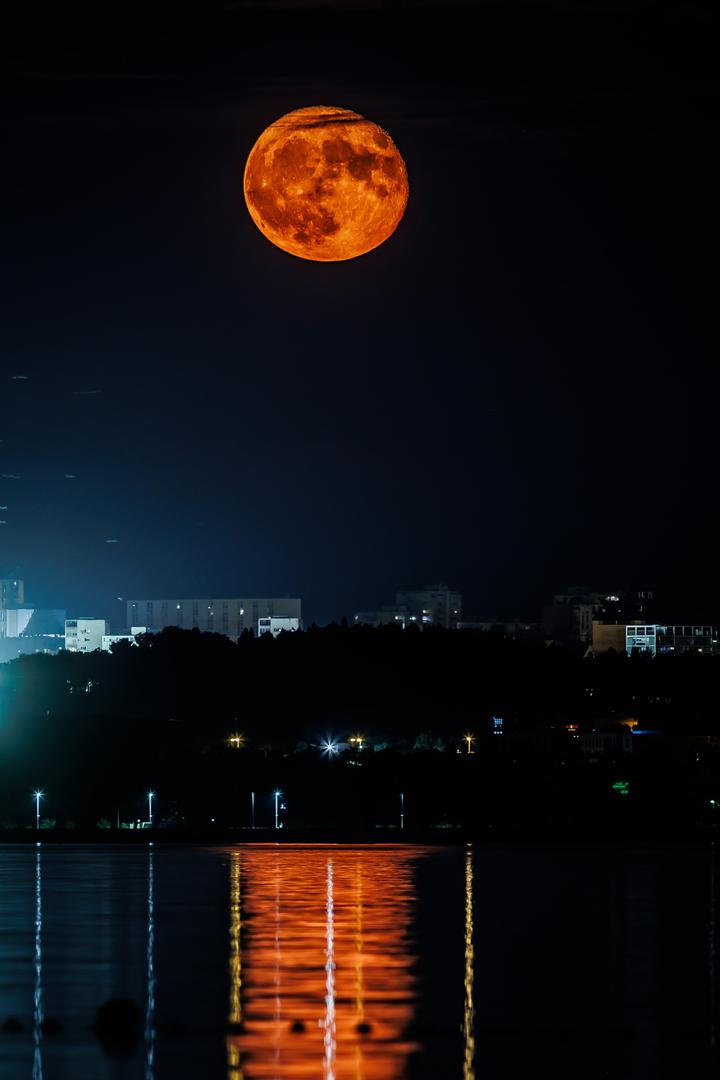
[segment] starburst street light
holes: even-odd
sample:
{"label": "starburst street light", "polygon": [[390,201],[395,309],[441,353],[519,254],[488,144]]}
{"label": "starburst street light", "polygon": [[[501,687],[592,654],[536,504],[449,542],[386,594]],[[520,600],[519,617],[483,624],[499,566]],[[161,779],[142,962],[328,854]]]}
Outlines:
{"label": "starburst street light", "polygon": [[229,746],[239,749],[243,747],[245,742],[245,735],[241,733],[232,733],[227,740]]}
{"label": "starburst street light", "polygon": [[326,739],[321,745],[323,753],[330,757],[340,752],[339,751],[337,743],[330,739]]}
{"label": "starburst street light", "polygon": [[39,830],[40,826],[40,801],[44,796],[44,792],[38,788],[33,794],[36,804],[36,829]]}
{"label": "starburst street light", "polygon": [[274,798],[275,814],[275,829],[278,829],[280,827],[279,818],[279,810],[280,808],[284,809],[284,804],[280,805],[279,801],[282,797],[282,792],[277,788],[273,793]]}
{"label": "starburst street light", "polygon": [[149,791],[147,796],[148,800],[148,813],[149,827],[152,828],[153,826],[153,810],[152,805],[155,794],[153,791]]}
{"label": "starburst street light", "polygon": [[467,747],[467,753],[469,754],[473,753],[473,744],[475,740],[475,736],[469,733],[462,736],[462,740],[466,743]]}

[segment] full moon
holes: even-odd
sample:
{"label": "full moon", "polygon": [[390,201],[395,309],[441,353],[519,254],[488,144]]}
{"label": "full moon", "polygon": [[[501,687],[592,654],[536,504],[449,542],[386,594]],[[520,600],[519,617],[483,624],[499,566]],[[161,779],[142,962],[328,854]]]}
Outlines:
{"label": "full moon", "polygon": [[404,214],[410,191],[405,163],[390,136],[382,128],[353,111],[333,106],[314,106],[296,110],[279,118],[262,133],[249,154],[244,173],[244,195],[251,218],[269,241],[283,250],[298,257],[315,261],[341,261],[357,257],[374,249],[393,234]]}

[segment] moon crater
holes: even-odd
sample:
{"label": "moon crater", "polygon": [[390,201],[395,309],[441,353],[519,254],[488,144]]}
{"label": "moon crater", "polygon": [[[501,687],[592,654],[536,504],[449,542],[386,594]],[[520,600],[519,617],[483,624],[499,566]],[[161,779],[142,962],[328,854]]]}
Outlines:
{"label": "moon crater", "polygon": [[244,190],[247,207],[256,225],[270,241],[291,254],[315,261],[338,261],[353,258],[377,247],[395,231],[405,211],[409,191],[406,167],[391,137],[374,123],[349,110],[316,105],[285,114],[262,133],[248,157],[244,178]]}

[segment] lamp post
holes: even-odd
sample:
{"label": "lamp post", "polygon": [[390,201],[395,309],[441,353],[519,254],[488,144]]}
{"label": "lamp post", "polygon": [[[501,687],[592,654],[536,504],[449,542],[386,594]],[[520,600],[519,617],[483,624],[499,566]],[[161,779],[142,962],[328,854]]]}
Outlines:
{"label": "lamp post", "polygon": [[400,793],[400,829],[404,831],[404,793]]}
{"label": "lamp post", "polygon": [[35,791],[33,796],[35,800],[36,804],[36,830],[40,831],[39,830],[40,826],[40,801],[44,794],[40,789]]}
{"label": "lamp post", "polygon": [[153,826],[153,807],[152,809],[153,799],[155,796],[153,791],[149,791],[147,796],[148,800],[148,811],[149,827],[152,828]]}
{"label": "lamp post", "polygon": [[279,800],[282,794],[277,788],[274,792],[275,821],[275,829],[279,829]]}
{"label": "lamp post", "polygon": [[470,754],[472,753],[472,745],[474,741],[474,735],[468,733],[463,736],[463,740],[467,745],[467,753]]}
{"label": "lamp post", "polygon": [[254,831],[255,827],[255,793],[253,790],[251,793],[251,827]]}

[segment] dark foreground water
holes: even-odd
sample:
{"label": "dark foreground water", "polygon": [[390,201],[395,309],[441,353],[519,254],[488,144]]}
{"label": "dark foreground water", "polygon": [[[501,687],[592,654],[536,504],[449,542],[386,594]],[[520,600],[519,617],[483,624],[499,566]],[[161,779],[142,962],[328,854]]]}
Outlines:
{"label": "dark foreground water", "polygon": [[[81,847],[0,846],[0,1026],[0,1077],[63,1080],[316,1078],[323,1080],[394,1080],[400,1077],[459,1080],[528,1077],[696,1078],[718,1074],[720,1058],[716,1053],[716,912],[720,879],[713,850],[481,847],[441,850],[407,846]],[[118,996],[137,1003],[136,1034],[102,1040],[93,1029],[98,1006]]]}

